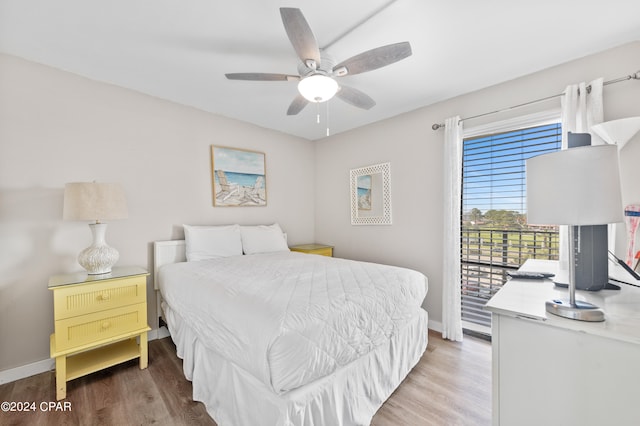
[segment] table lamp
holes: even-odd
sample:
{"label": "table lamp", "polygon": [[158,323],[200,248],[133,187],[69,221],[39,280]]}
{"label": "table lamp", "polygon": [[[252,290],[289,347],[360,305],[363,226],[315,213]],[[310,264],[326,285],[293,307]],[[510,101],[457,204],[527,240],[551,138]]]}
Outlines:
{"label": "table lamp", "polygon": [[627,142],[631,140],[640,130],[640,117],[628,117],[630,118],[619,119],[601,123],[591,126],[590,130],[602,138],[607,143],[616,145],[621,149],[625,146]]}
{"label": "table lamp", "polygon": [[[640,130],[640,117],[629,117],[610,121],[597,124],[591,127],[591,131],[599,136],[607,143],[617,145],[620,151]],[[628,247],[626,261],[628,266],[633,267],[633,263],[635,246],[635,234],[640,222],[640,205],[630,205],[625,208],[625,218],[628,236]]]}
{"label": "table lamp", "polygon": [[569,299],[556,299],[546,302],[546,312],[570,319],[586,321],[604,321],[604,313],[598,306],[575,300],[576,280],[576,238],[580,238],[579,227],[583,225],[601,225],[623,221],[623,214],[618,161],[618,148],[613,145],[597,145],[572,148],[531,158],[526,161],[527,201],[527,219],[530,224],[569,225]]}
{"label": "table lamp", "polygon": [[64,194],[63,219],[67,220],[96,222],[89,224],[93,238],[93,244],[80,252],[78,256],[78,263],[91,275],[109,273],[119,257],[118,251],[107,244],[105,238],[107,224],[101,221],[108,220],[127,219],[127,206],[123,188],[118,184],[108,183],[84,182],[66,183]]}

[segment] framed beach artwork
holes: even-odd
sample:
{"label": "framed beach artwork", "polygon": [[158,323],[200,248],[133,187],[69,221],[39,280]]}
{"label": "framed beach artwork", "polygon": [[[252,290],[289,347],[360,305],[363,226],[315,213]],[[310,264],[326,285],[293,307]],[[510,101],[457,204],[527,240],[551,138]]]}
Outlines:
{"label": "framed beach artwork", "polygon": [[216,146],[211,145],[211,154],[213,197],[213,205],[229,207],[240,206],[266,206],[266,176],[265,157],[264,153],[235,148]]}
{"label": "framed beach artwork", "polygon": [[363,175],[357,176],[357,195],[358,210],[371,210],[371,193],[372,189],[371,184],[372,180],[372,176],[367,174],[368,175]]}
{"label": "framed beach artwork", "polygon": [[352,225],[392,225],[391,208],[390,173],[390,163],[383,163],[350,170],[351,214],[351,221]]}

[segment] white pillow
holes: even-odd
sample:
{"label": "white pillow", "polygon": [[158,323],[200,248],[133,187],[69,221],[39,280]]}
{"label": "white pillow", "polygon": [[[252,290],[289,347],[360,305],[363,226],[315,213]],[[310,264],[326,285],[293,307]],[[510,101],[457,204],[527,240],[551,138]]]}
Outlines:
{"label": "white pillow", "polygon": [[183,225],[184,229],[186,246],[186,255],[187,261],[196,261],[238,255],[242,255],[242,243],[239,225],[211,226],[197,226]]}
{"label": "white pillow", "polygon": [[240,226],[240,230],[242,238],[242,247],[245,254],[252,254],[274,252],[289,251],[286,240],[286,237],[277,223],[269,226],[264,225],[252,226]]}

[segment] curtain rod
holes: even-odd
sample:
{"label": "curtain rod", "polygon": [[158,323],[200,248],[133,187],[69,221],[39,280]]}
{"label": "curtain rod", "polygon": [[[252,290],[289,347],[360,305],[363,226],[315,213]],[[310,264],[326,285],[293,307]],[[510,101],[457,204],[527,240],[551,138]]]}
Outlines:
{"label": "curtain rod", "polygon": [[[538,99],[520,104],[512,106],[502,109],[484,113],[460,119],[460,121],[464,121],[490,115],[504,112],[526,106],[538,103],[559,97],[563,96],[565,92],[558,94]],[[607,81],[603,83],[604,86],[608,85],[633,79],[636,80],[640,80],[640,71],[637,71],[636,73],[622,77]],[[436,123],[431,126],[434,131],[445,127],[445,124],[440,124]],[[591,86],[587,86],[587,91],[590,92]]]}

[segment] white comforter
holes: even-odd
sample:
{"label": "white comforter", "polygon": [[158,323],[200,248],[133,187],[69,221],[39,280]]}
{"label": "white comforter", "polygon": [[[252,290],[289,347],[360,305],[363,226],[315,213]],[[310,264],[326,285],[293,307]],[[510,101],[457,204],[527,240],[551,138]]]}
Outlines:
{"label": "white comforter", "polygon": [[427,279],[423,274],[409,269],[292,252],[236,256],[202,261],[171,264],[162,267],[159,276],[159,286],[165,302],[182,317],[208,347],[247,371],[278,393],[284,393],[324,376],[370,352],[393,336],[418,313],[427,291]]}

